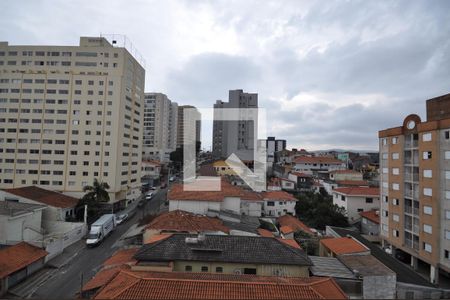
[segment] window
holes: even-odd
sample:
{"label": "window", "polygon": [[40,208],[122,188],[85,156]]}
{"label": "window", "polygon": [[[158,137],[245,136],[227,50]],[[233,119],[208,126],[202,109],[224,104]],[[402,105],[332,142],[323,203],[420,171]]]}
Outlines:
{"label": "window", "polygon": [[450,180],[450,171],[445,171],[445,178],[448,180]]}
{"label": "window", "polygon": [[449,259],[449,255],[450,257],[449,252],[448,250],[444,250],[444,257],[447,259]]}
{"label": "window", "polygon": [[392,140],[392,144],[397,144],[398,142],[398,137],[393,137]]}
{"label": "window", "polygon": [[445,191],[445,198],[448,200],[450,200],[450,191],[446,190],[448,191]]}
{"label": "window", "polygon": [[399,231],[394,229],[392,231],[392,235],[395,237],[399,237]]}
{"label": "window", "polygon": [[388,168],[382,168],[382,173],[384,174],[388,174]]}
{"label": "window", "polygon": [[341,201],[345,201],[346,200],[344,195],[341,195]]}
{"label": "window", "polygon": [[445,216],[447,220],[450,220],[450,211],[448,210],[445,211]]}
{"label": "window", "polygon": [[382,141],[382,145],[385,146],[387,145],[387,138],[383,138]]}
{"label": "window", "polygon": [[392,159],[394,160],[398,160],[399,158],[399,153],[395,152],[396,153],[392,153]]}
{"label": "window", "polygon": [[201,268],[201,272],[208,272],[208,267],[206,266],[202,266]]}
{"label": "window", "polygon": [[445,139],[449,140],[450,138],[450,131],[446,131],[445,134]]}
{"label": "window", "polygon": [[395,175],[399,175],[399,168],[392,168],[392,174]]}
{"label": "window", "polygon": [[423,248],[426,252],[430,253],[432,252],[432,248],[431,244],[429,244],[424,242],[423,244]]}
{"label": "window", "polygon": [[392,199],[392,202],[394,206],[398,206],[399,204],[399,199],[394,199],[396,198]]}
{"label": "window", "polygon": [[186,266],[185,267],[185,271],[187,272],[191,272],[192,270],[192,266],[188,265]]}
{"label": "window", "polygon": [[223,267],[216,267],[216,273],[223,273]]}
{"label": "window", "polygon": [[[450,231],[446,230],[445,231],[445,238],[448,240],[450,240]],[[447,259],[448,257],[448,253],[446,257]]]}
{"label": "window", "polygon": [[373,198],[367,198],[365,199],[366,203],[373,203]]}
{"label": "window", "polygon": [[431,215],[432,215],[432,207],[428,206],[423,206],[423,210],[424,214]]}
{"label": "window", "polygon": [[423,159],[426,160],[431,159],[432,157],[432,152],[430,151],[424,151],[423,154]]}
{"label": "window", "polygon": [[387,158],[388,160],[388,153],[383,153],[382,155],[382,159],[386,160]]}
{"label": "window", "polygon": [[256,275],[256,268],[244,268],[244,274]]}
{"label": "window", "polygon": [[425,233],[432,234],[432,226],[427,224],[423,224],[423,230]]}
{"label": "window", "polygon": [[392,217],[393,221],[397,222],[401,221],[399,219],[399,215],[397,214],[392,214]]}
{"label": "window", "polygon": [[450,160],[450,151],[445,151],[445,158],[446,160]]}
{"label": "window", "polygon": [[430,132],[426,133],[423,133],[422,138],[423,142],[427,142],[432,140],[432,136]]}
{"label": "window", "polygon": [[268,201],[267,204],[267,206],[274,206],[275,205],[273,201]]}
{"label": "window", "polygon": [[423,190],[423,194],[426,196],[432,196],[432,189],[430,188],[424,188]]}
{"label": "window", "polygon": [[393,183],[392,185],[392,189],[395,190],[399,190],[399,184],[397,183]]}
{"label": "window", "polygon": [[424,178],[432,178],[432,170],[423,170],[423,174]]}

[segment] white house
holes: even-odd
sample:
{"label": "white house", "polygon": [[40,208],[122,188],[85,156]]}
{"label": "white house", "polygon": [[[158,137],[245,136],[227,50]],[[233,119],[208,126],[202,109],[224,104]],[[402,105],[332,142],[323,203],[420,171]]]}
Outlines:
{"label": "white house", "polygon": [[290,179],[278,177],[274,177],[269,181],[267,186],[267,190],[272,191],[291,190],[289,191],[295,190],[295,181]]}
{"label": "white house", "polygon": [[380,205],[379,196],[379,188],[367,187],[343,187],[339,188],[335,188],[332,193],[333,195],[333,203],[345,209],[347,214],[348,219],[350,223],[357,221],[361,218],[360,212],[372,210],[379,209]]}
{"label": "white house", "polygon": [[45,210],[42,213],[42,218],[48,221],[64,221],[75,214],[74,210],[79,200],[73,197],[65,195],[61,193],[44,189],[36,186],[26,186],[26,187],[6,189],[0,190],[0,201],[14,201],[22,203],[41,204],[46,206]]}
{"label": "white house", "polygon": [[337,170],[330,172],[329,176],[330,180],[339,181],[362,181],[363,179],[363,174],[359,172],[352,170]]}
{"label": "white house", "polygon": [[31,241],[42,240],[44,232],[42,228],[42,211],[47,207],[43,205],[23,203],[12,201],[0,201],[0,244],[9,245],[15,244],[22,241]]}
{"label": "white house", "polygon": [[301,156],[296,158],[295,158],[293,162],[294,166],[294,170],[305,173],[309,174],[318,173],[325,173],[337,170],[342,170],[346,169],[346,163],[332,157],[324,156],[306,157],[308,156]]}
{"label": "white house", "polygon": [[295,215],[295,205],[298,200],[292,195],[284,191],[268,191],[263,194],[264,204],[263,208],[263,212],[265,216],[272,216],[276,217],[281,216],[288,214]]}
{"label": "white house", "polygon": [[144,160],[143,162],[142,160],[141,171],[141,182],[144,188],[148,188],[157,184],[159,184],[159,180],[161,173],[161,168],[162,166],[160,162],[153,160]]}

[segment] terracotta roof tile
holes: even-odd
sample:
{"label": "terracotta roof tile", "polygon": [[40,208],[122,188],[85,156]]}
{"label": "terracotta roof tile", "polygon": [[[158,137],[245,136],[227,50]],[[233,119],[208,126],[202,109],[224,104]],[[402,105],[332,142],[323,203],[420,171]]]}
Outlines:
{"label": "terracotta roof tile", "polygon": [[287,192],[283,191],[267,191],[263,193],[263,196],[265,200],[270,200],[289,201],[298,201],[298,199],[296,198],[291,194]]}
{"label": "terracotta roof tile", "polygon": [[374,210],[372,210],[368,211],[360,212],[361,217],[365,218],[377,224],[381,223],[380,222],[380,217],[378,212]]}
{"label": "terracotta roof tile", "polygon": [[4,278],[10,274],[19,270],[46,256],[49,253],[40,248],[34,246],[25,242],[22,242],[15,245],[0,249],[0,278]]}
{"label": "terracotta roof tile", "polygon": [[230,279],[226,280],[228,276],[224,275],[218,276],[192,273],[188,274],[168,273],[164,275],[145,272],[141,274],[138,272],[122,271],[96,295],[94,299],[265,299],[269,298],[286,299],[347,299],[346,295],[336,284],[332,278],[311,279],[307,278],[295,278],[290,279],[277,277],[265,277],[255,280],[259,276],[237,275],[230,275]]}
{"label": "terracotta roof tile", "polygon": [[298,249],[302,249],[300,245],[294,240],[293,239],[289,239],[277,238],[279,241],[290,246]]}
{"label": "terracotta roof tile", "polygon": [[354,170],[334,170],[336,171],[332,171],[329,173],[336,174],[361,174],[361,173]]}
{"label": "terracotta roof tile", "polygon": [[175,200],[184,201],[182,200],[191,201],[208,201],[219,202],[223,201],[224,197],[228,196],[233,197],[238,196],[241,192],[240,188],[232,185],[224,180],[221,180],[221,191],[184,191],[184,184],[173,184],[168,194],[168,200]]}
{"label": "terracotta roof tile", "polygon": [[291,174],[298,177],[312,177],[312,175],[301,172],[290,172],[290,174]]}
{"label": "terracotta roof tile", "polygon": [[61,193],[44,189],[34,186],[29,186],[25,187],[7,189],[3,189],[3,191],[22,197],[54,207],[65,208],[75,207],[78,203],[79,199],[65,195]]}
{"label": "terracotta roof tile", "polygon": [[217,218],[208,217],[206,216],[198,215],[180,210],[176,210],[174,211],[166,212],[161,214],[154,219],[147,225],[146,229],[154,229],[164,231],[196,232],[211,231],[221,231],[227,233],[229,232],[229,228],[223,225],[223,221]]}
{"label": "terracotta roof tile", "polygon": [[368,187],[369,185],[368,181],[364,180],[338,180],[340,181],[335,181],[338,185],[339,186],[364,186]]}
{"label": "terracotta roof tile", "polygon": [[156,234],[158,235],[153,235],[143,241],[144,244],[149,244],[157,242],[165,239],[171,236],[173,234]]}
{"label": "terracotta roof tile", "polygon": [[[280,216],[277,220],[280,226],[280,231],[281,229],[282,233],[287,234],[294,231],[302,231],[310,234],[313,235],[314,233],[310,228],[296,217],[289,215]],[[285,232],[282,231],[284,230]]]}
{"label": "terracotta roof tile", "polygon": [[322,244],[331,251],[337,255],[344,254],[357,253],[371,251],[364,246],[350,237],[341,237],[339,238],[327,238],[320,240],[321,245]]}
{"label": "terracotta roof tile", "polygon": [[117,267],[106,269],[101,270],[83,286],[82,291],[87,291],[97,289],[102,287],[105,285],[118,274],[123,267],[121,266]]}
{"label": "terracotta roof tile", "polygon": [[108,259],[103,263],[103,266],[109,266],[109,267],[126,264],[133,265],[137,262],[133,257],[137,252],[140,248],[131,248],[127,249],[122,249],[117,251]]}
{"label": "terracotta roof tile", "polygon": [[332,191],[349,196],[379,196],[380,193],[379,188],[371,187],[339,187],[341,188],[336,188]]}
{"label": "terracotta roof tile", "polygon": [[272,237],[274,236],[272,232],[268,230],[260,228],[258,229],[257,230],[259,235],[265,237]]}

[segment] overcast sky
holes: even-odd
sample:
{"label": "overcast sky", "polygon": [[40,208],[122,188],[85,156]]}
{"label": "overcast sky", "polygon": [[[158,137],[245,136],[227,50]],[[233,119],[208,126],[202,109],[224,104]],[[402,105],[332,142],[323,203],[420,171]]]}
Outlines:
{"label": "overcast sky", "polygon": [[[314,150],[331,148],[378,149],[377,130],[400,125],[407,114],[417,113],[425,120],[425,100],[450,92],[450,1],[242,1],[134,1],[92,0],[86,1],[0,0],[0,39],[15,44],[37,44],[78,45],[79,36],[98,36],[101,32],[126,34],[146,60],[146,90],[166,93],[172,101],[211,108],[216,99],[227,100],[229,89],[241,89],[259,94],[260,107],[268,109],[269,126],[267,134],[288,140],[288,146]],[[211,141],[203,141],[203,145],[209,145]]]}

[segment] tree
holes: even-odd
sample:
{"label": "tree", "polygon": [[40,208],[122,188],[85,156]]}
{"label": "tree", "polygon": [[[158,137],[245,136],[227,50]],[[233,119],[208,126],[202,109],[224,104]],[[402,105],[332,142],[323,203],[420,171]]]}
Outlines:
{"label": "tree", "polygon": [[88,205],[88,218],[91,218],[97,215],[101,203],[107,203],[110,199],[109,195],[107,191],[110,188],[107,182],[100,182],[95,178],[92,186],[83,186],[83,190],[86,194],[82,197],[80,201],[79,206]]}
{"label": "tree", "polygon": [[[182,145],[179,147],[174,151],[170,153],[170,159],[173,163],[176,169],[177,169],[181,170],[183,165],[183,156],[184,146]],[[197,140],[195,149],[196,153],[196,157],[198,157],[199,151],[200,151],[201,143],[202,142],[198,141]]]}
{"label": "tree", "polygon": [[332,197],[325,193],[316,194],[311,192],[307,192],[296,196],[299,200],[296,205],[296,215],[309,226],[316,229],[324,230],[327,225],[330,226],[345,227],[349,225],[345,213],[346,210],[332,203]]}

